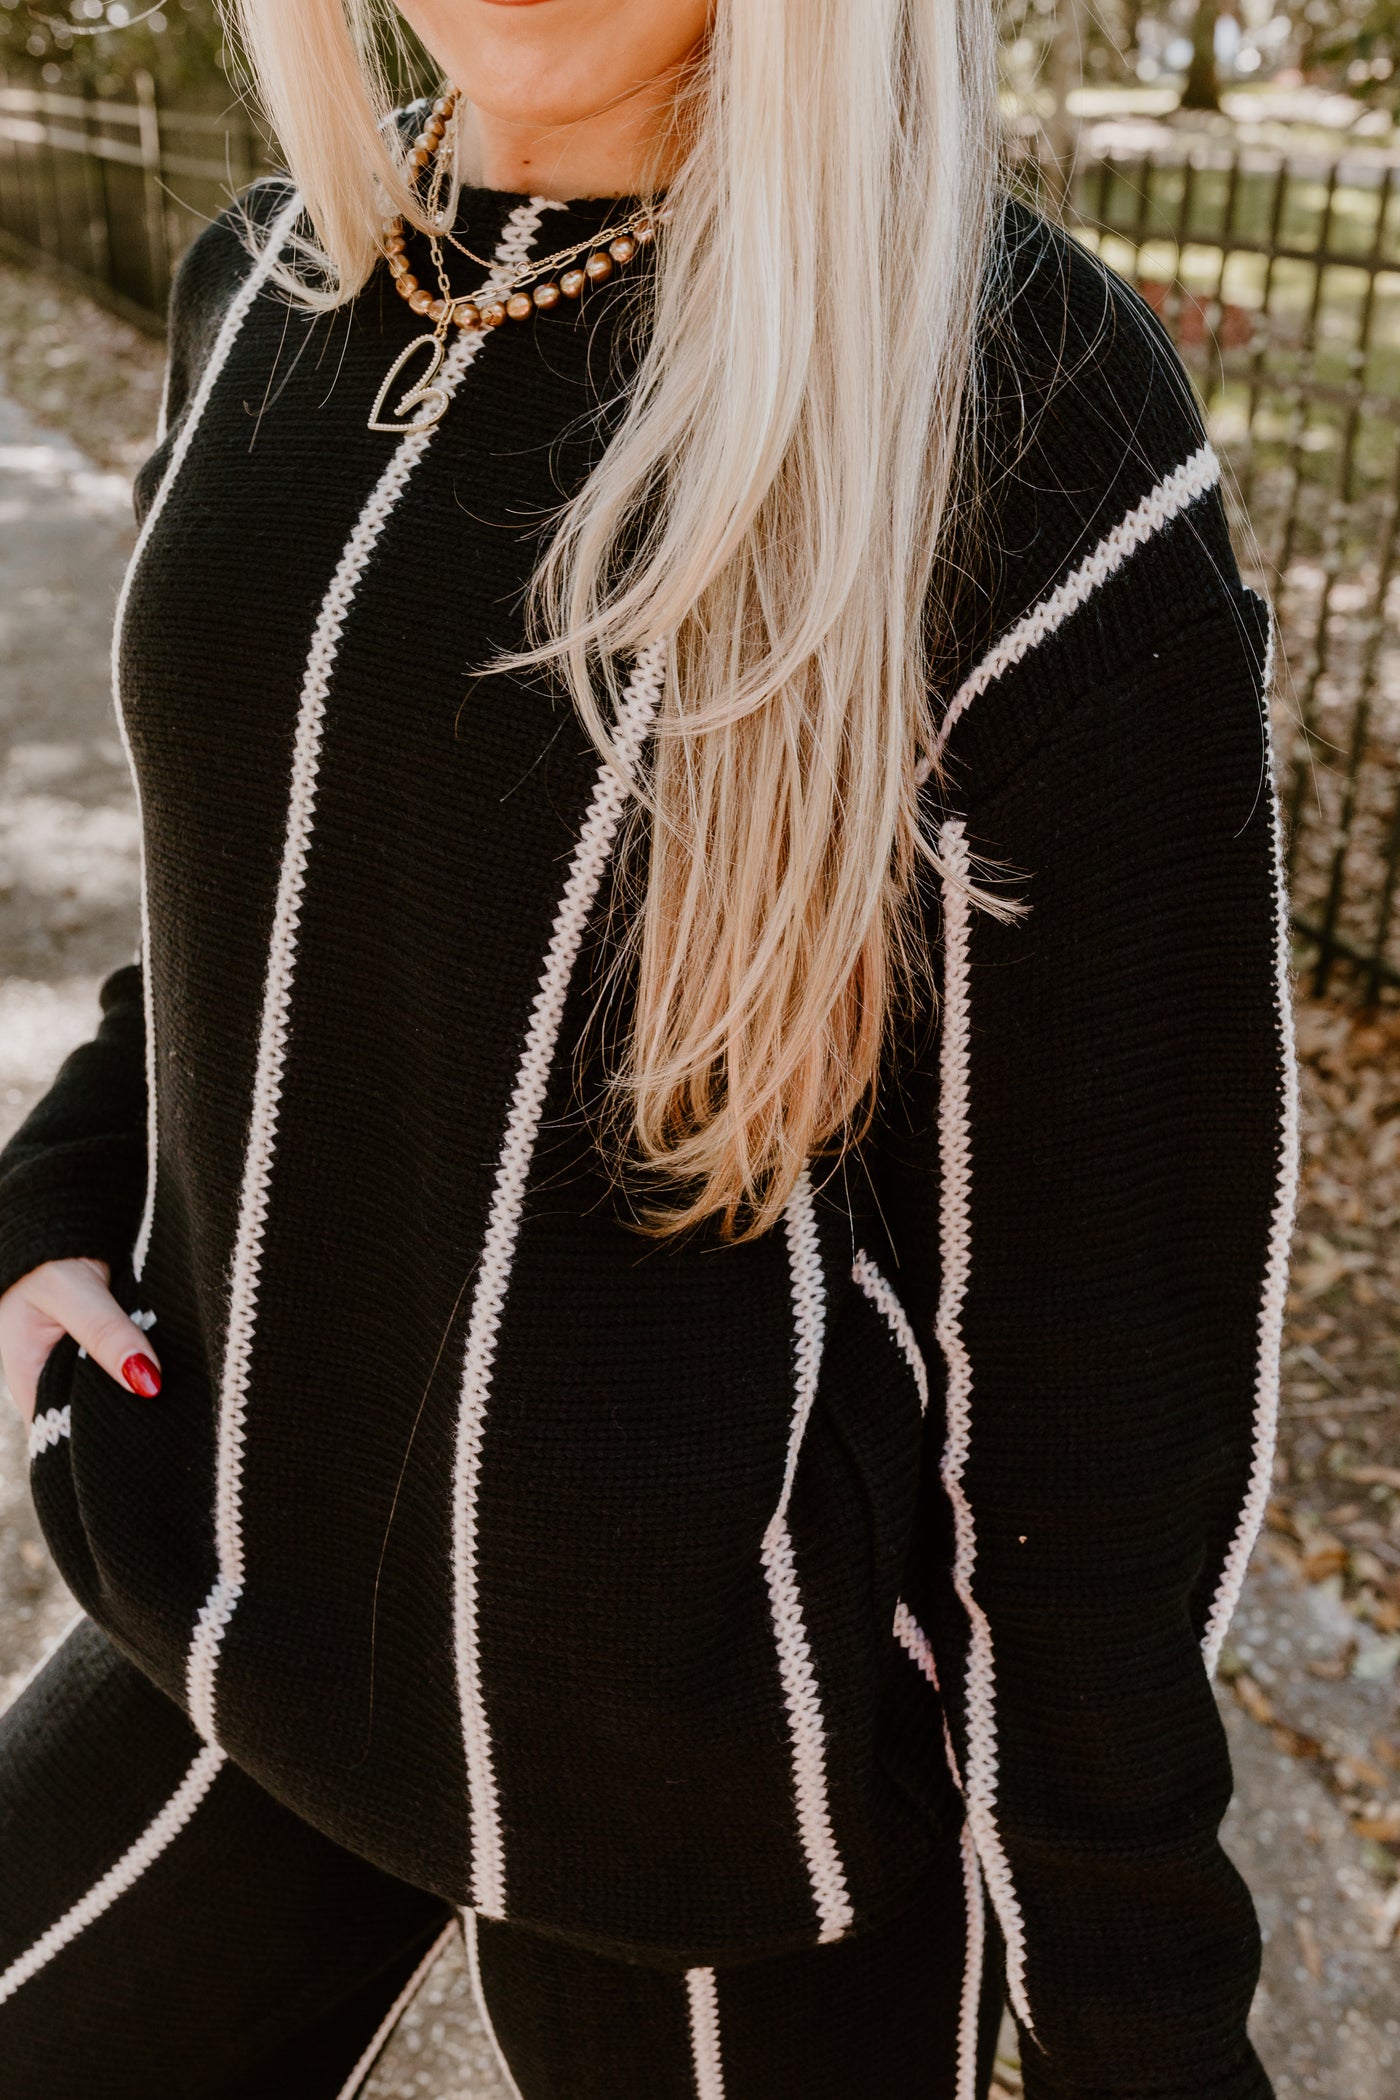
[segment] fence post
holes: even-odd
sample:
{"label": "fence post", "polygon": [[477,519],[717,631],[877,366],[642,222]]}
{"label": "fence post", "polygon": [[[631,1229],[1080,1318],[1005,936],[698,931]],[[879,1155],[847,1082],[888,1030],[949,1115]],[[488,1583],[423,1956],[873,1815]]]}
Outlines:
{"label": "fence post", "polygon": [[[11,222],[12,207],[10,194],[12,185],[6,178],[12,168],[14,157],[13,143],[5,138],[0,144],[0,231],[15,235],[16,229]],[[0,109],[4,108],[3,95],[9,84],[8,70],[0,64]]]}
{"label": "fence post", "polygon": [[104,163],[91,149],[94,135],[93,97],[85,85],[82,91],[83,110],[82,129],[86,149],[82,157],[82,182],[87,217],[86,232],[93,276],[112,288],[111,233],[106,185],[102,178]]}
{"label": "fence post", "polygon": [[146,234],[150,274],[150,307],[159,313],[164,307],[169,278],[169,260],[165,220],[165,203],[162,176],[162,152],[158,106],[153,76],[146,69],[137,69],[133,78],[139,121],[139,143],[143,175]]}
{"label": "fence post", "polygon": [[55,210],[56,186],[54,175],[54,152],[50,132],[47,91],[40,90],[36,97],[35,122],[40,135],[35,145],[32,160],[35,244],[42,255],[51,258],[61,257],[62,247],[59,226]]}

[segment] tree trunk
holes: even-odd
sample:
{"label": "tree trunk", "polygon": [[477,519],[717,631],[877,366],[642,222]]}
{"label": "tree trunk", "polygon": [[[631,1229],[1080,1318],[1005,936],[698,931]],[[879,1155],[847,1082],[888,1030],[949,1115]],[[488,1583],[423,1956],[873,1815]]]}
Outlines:
{"label": "tree trunk", "polygon": [[1218,111],[1220,104],[1215,49],[1215,29],[1219,11],[1218,0],[1197,0],[1192,31],[1192,56],[1181,98],[1182,108]]}

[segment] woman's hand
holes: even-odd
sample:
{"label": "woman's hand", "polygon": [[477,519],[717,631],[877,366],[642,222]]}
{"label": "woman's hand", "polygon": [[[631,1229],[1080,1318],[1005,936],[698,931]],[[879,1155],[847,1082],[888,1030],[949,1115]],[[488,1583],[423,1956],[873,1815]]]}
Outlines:
{"label": "woman's hand", "polygon": [[143,1397],[152,1397],[160,1391],[161,1374],[146,1335],[128,1318],[109,1290],[110,1268],[98,1259],[72,1258],[46,1262],[24,1275],[0,1297],[0,1358],[11,1395],[26,1423],[33,1420],[39,1375],[53,1347],[63,1334],[70,1334],[114,1380]]}

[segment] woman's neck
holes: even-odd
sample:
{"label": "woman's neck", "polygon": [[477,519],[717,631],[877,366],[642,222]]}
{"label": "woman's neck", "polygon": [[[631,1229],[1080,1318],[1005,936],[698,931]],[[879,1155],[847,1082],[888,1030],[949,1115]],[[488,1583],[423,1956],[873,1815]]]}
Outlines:
{"label": "woman's neck", "polygon": [[470,183],[504,191],[570,198],[631,196],[665,184],[682,155],[676,103],[676,75],[645,82],[598,111],[563,123],[532,122],[498,116],[462,100],[463,174]]}

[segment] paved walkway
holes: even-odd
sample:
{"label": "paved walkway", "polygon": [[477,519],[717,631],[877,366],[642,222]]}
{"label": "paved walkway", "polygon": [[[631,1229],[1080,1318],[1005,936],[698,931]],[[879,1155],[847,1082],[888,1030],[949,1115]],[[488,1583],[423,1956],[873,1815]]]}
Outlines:
{"label": "paved walkway", "polygon": [[[37,428],[0,396],[0,1137],[14,1127],[67,1050],[92,1030],[101,975],[132,951],[136,913],[136,832],[126,773],[109,711],[107,657],[112,611],[130,539],[128,490],[118,477],[101,475],[64,440]],[[1380,1889],[1339,1803],[1323,1790],[1313,1767],[1290,1756],[1228,1696],[1223,1703],[1241,1788],[1228,1828],[1231,1848],[1255,1890],[1269,1941],[1256,2027],[1281,2100],[1393,2100],[1400,2087],[1400,1953],[1377,1946]],[[1377,1732],[1396,1733],[1395,1673],[1323,1685],[1303,1667],[1339,1644],[1327,1591],[1297,1585],[1263,1559],[1252,1576],[1235,1641],[1257,1682],[1273,1686],[1287,1719],[1362,1757]],[[368,2100],[497,2100],[503,2089],[471,2007],[460,1957],[439,1964],[364,2092]],[[0,1412],[0,1704],[9,1698],[72,1617],[72,1606],[48,1563],[29,1508],[19,1427],[7,1404]]]}
{"label": "paved walkway", "polygon": [[[105,971],[133,950],[137,899],[136,830],[124,761],[107,706],[107,652],[114,599],[129,541],[129,494],[118,478],[101,475],[62,439],[38,431],[0,395],[0,1129],[7,1135],[43,1088],[65,1050],[90,1033],[96,1017],[96,989]],[[5,1699],[74,1614],[43,1553],[27,1502],[22,1437],[8,1402],[0,1413],[0,1578],[7,1608],[0,1612],[0,1701]]]}

